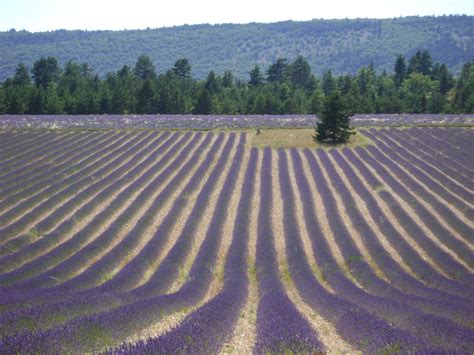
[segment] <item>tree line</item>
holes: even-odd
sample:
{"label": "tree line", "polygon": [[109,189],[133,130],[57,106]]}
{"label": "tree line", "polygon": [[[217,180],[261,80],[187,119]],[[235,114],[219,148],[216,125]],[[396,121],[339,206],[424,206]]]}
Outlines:
{"label": "tree line", "polygon": [[360,68],[355,75],[334,75],[329,69],[319,78],[313,73],[306,59],[300,55],[292,61],[280,57],[267,68],[255,65],[246,79],[236,78],[229,69],[220,74],[210,70],[205,80],[195,80],[192,75],[192,66],[187,58],[179,58],[173,67],[163,73],[157,73],[154,63],[148,55],[141,55],[133,67],[125,65],[115,72],[111,72],[101,78],[89,64],[69,61],[61,68],[55,57],[42,57],[35,61],[31,69],[20,63],[17,67],[14,75],[0,84],[0,114],[11,114],[210,114],[320,114],[326,97],[338,92],[353,113],[474,113],[474,62],[465,63],[458,77],[454,77],[445,63],[434,63],[428,51],[418,51],[408,59],[401,55],[394,61],[393,73],[377,73],[372,65]]}

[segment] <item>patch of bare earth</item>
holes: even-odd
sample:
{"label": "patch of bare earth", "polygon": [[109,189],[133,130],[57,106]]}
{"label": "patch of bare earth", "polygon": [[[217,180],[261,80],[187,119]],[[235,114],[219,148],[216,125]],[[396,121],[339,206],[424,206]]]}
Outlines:
{"label": "patch of bare earth", "polygon": [[[250,146],[261,148],[267,147],[274,148],[308,148],[312,149],[321,148],[331,148],[333,145],[317,143],[313,138],[315,131],[314,129],[297,129],[270,128],[266,129],[261,129],[259,134],[253,133],[248,134]],[[347,144],[348,147],[365,146],[373,144],[369,138],[361,134],[357,134],[351,138]]]}

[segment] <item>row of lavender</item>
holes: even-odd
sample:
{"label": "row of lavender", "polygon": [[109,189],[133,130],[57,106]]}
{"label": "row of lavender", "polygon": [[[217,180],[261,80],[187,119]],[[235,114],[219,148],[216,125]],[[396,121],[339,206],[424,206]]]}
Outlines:
{"label": "row of lavender", "polygon": [[[201,134],[197,134],[190,140],[190,134],[181,135],[177,134],[170,136],[163,134],[168,139],[156,149],[157,141],[154,145],[145,147],[153,152],[126,174],[115,176],[115,180],[112,185],[104,189],[92,200],[74,212],[74,220],[66,219],[32,245],[7,256],[10,265],[13,260],[24,265],[13,272],[2,275],[6,283],[10,279],[16,282],[47,270],[52,277],[45,276],[36,281],[39,285],[51,283],[61,276],[67,278],[70,274],[74,275],[83,262],[94,255],[100,255],[100,251],[105,248],[114,241],[114,236],[133,216],[150,194],[157,190],[164,181],[178,169],[182,171],[177,177],[169,188],[164,190],[160,196],[162,203],[174,191],[178,182],[186,173],[186,169],[196,164],[197,160],[191,160],[187,165],[181,166],[201,138]],[[65,243],[61,243],[66,235],[72,230],[73,225],[86,218],[92,211],[95,205],[107,198],[116,191],[120,191],[83,229],[78,231]],[[91,235],[101,228],[117,211],[117,206],[125,205],[130,198],[135,200],[114,223],[108,225],[105,231],[101,233],[101,237],[95,240],[94,244],[90,244]],[[89,252],[82,251],[82,257],[76,257],[75,267],[71,267],[72,261],[68,261],[69,269],[65,270],[60,262],[87,244]],[[210,134],[199,144],[201,149],[207,146],[212,138]],[[63,208],[55,210],[52,215],[60,214],[57,219],[61,220]],[[30,253],[43,254],[49,252],[38,259]],[[143,158],[144,153],[139,150],[135,152]],[[25,264],[25,256],[29,257],[31,262]],[[171,158],[175,160],[163,169]],[[76,197],[72,197],[67,203],[74,202]],[[104,183],[108,179],[101,179],[98,183]],[[64,190],[57,193],[62,196]],[[40,210],[45,206],[38,206]]]}
{"label": "row of lavender", "polygon": [[[260,294],[257,316],[257,352],[294,351],[317,352],[325,349],[317,334],[290,301],[280,280],[274,247],[275,237],[272,225],[272,204],[276,194],[282,197],[284,212],[284,236],[289,269],[296,287],[305,302],[335,325],[342,338],[355,348],[364,351],[471,351],[472,346],[472,273],[466,265],[472,266],[472,246],[465,248],[473,229],[466,219],[471,215],[469,188],[448,173],[465,158],[464,145],[447,144],[446,161],[438,160],[436,166],[417,159],[417,154],[428,153],[432,140],[422,144],[428,133],[434,138],[443,136],[447,130],[414,130],[367,133],[379,146],[366,149],[331,151],[277,152],[251,150],[247,165],[243,165],[245,135],[241,136],[235,151],[231,149],[235,138],[232,134],[223,148],[223,134],[219,135],[183,192],[195,190],[218,150],[223,149],[196,201],[183,230],[172,249],[145,284],[139,287],[137,282],[160,252],[160,246],[183,206],[183,200],[176,201],[145,248],[126,265],[117,265],[139,242],[140,230],[150,223],[145,213],[132,232],[84,272],[78,273],[81,265],[111,243],[112,237],[128,219],[120,217],[87,248],[69,241],[59,254],[40,256],[48,261],[35,264],[36,258],[30,255],[31,263],[22,261],[23,246],[5,257],[27,267],[1,274],[0,284],[12,286],[2,289],[2,307],[0,325],[7,335],[0,346],[6,351],[54,352],[66,349],[80,351],[99,349],[108,343],[113,344],[181,309],[199,304],[213,277],[211,270],[217,259],[216,250],[222,236],[223,214],[233,190],[242,190],[230,248],[226,257],[223,289],[208,302],[189,314],[179,326],[163,336],[135,344],[125,343],[112,352],[133,352],[176,350],[186,352],[216,352],[230,336],[247,297],[248,280],[246,275],[249,215],[252,196],[259,193],[257,245],[257,276]],[[223,174],[225,160],[233,152],[233,157],[204,239],[186,282],[177,293],[166,294],[172,279],[189,250],[193,231],[202,219],[202,214],[218,177]],[[320,225],[309,182],[315,183],[324,207],[324,214],[348,267],[344,268],[336,261]],[[355,196],[366,202],[373,220],[384,236],[408,264],[411,272],[402,268],[382,246],[375,232],[356,207]],[[377,267],[386,277],[381,278],[357,248],[337,206],[337,198],[347,207],[346,216],[356,228]],[[174,181],[180,181],[198,160],[196,155],[185,164],[181,156],[190,154],[186,147],[181,152],[168,150],[166,160],[175,159],[167,172],[179,170]],[[435,265],[427,262],[411,247],[382,210],[381,200],[387,204],[408,235],[432,258]],[[313,254],[327,286],[314,275],[307,260],[303,256],[300,228],[308,229]],[[391,134],[409,134],[421,150],[415,154],[401,147],[409,147],[407,138],[397,145]],[[272,183],[272,157],[278,160],[279,191]],[[299,195],[306,225],[298,225],[295,211]],[[428,232],[404,209],[403,200],[415,210]],[[209,145],[211,136],[207,135],[195,152],[201,155]],[[468,143],[471,132],[457,129],[453,134]],[[110,272],[122,266],[121,270],[110,280],[103,283],[104,270]],[[181,134],[181,148],[187,139],[189,147],[196,146],[198,134],[193,140]],[[246,170],[242,186],[235,186],[237,173],[241,169]],[[149,212],[154,214],[165,197],[160,193]],[[451,198],[450,209],[444,199],[432,199],[433,192]],[[154,172],[152,181],[161,181],[167,169]],[[153,193],[145,188],[137,200],[141,202]],[[461,174],[472,181],[473,171],[467,166]],[[45,245],[52,240],[53,233],[37,241]],[[261,154],[261,175],[256,176],[257,160]],[[426,174],[433,165],[441,174]],[[259,192],[253,186],[257,178],[261,180]],[[435,242],[426,234],[430,232],[442,242]],[[29,333],[20,331],[25,324],[30,327]],[[433,213],[444,216],[439,223]],[[444,244],[457,254],[447,253]],[[65,281],[55,285],[54,277]],[[434,211],[425,206],[434,202]],[[445,212],[460,211],[464,216]],[[330,287],[335,293],[329,293],[324,286]],[[135,209],[132,204],[124,212]],[[344,175],[351,187],[342,180]],[[291,174],[296,182],[292,187]],[[448,177],[453,184],[445,184]]]}
{"label": "row of lavender", "polygon": [[[464,301],[461,297],[458,305],[408,296],[395,289],[394,300],[399,300],[401,296],[406,299],[405,305],[374,299],[365,300],[368,295],[361,295],[357,302],[364,301],[366,306],[372,308],[377,315],[381,313],[390,318],[400,317],[401,312],[409,313],[401,315],[408,324],[400,323],[418,335],[414,337],[403,330],[397,330],[372,315],[351,314],[352,326],[363,327],[354,334],[354,328],[348,330],[343,324],[338,328],[350,342],[364,349],[373,351],[383,349],[408,352],[415,351],[434,351],[433,346],[446,347],[459,347],[460,342],[468,348],[472,332],[440,317],[427,315],[415,308],[409,308],[409,304],[415,302],[428,313],[430,305],[442,306],[441,314],[445,315],[451,313],[456,314],[468,310],[462,306]],[[269,150],[264,155],[261,178],[264,186],[261,191],[261,201],[265,201],[261,207],[257,251],[257,267],[260,263],[265,269],[259,283],[263,293],[259,306],[258,338],[254,349],[258,352],[279,351],[321,351],[321,346],[304,320],[294,313],[294,308],[278,295],[279,283],[271,269],[276,257],[272,253],[271,239],[272,230],[264,216],[271,212],[271,192],[269,160]],[[308,279],[305,284],[300,278],[303,273],[315,282],[308,267],[305,273],[301,266],[296,270],[298,264],[304,263],[295,239],[287,237],[294,236],[298,229],[294,219],[291,215],[294,209],[291,203],[286,162],[285,154],[280,153],[280,169],[281,193],[287,205],[285,222],[287,242],[287,252],[290,260],[290,265],[295,267],[294,278],[300,285],[302,294],[313,293],[313,297],[308,297],[308,303],[318,303],[322,295],[315,293],[320,286],[313,284],[308,290]],[[209,322],[204,322],[207,326],[204,330],[186,331],[180,326],[172,331],[175,346],[181,344],[186,334],[193,334],[195,340],[187,342],[185,350],[200,349],[208,343],[201,341],[207,333],[219,332],[219,328],[209,328]],[[122,352],[139,352],[164,349],[172,349],[169,344],[169,335],[133,345],[127,344],[116,350]],[[345,308],[350,310],[356,306],[350,304],[345,307],[338,302],[337,307],[331,307],[327,304],[316,309],[329,317],[333,316]],[[434,290],[408,276],[413,288],[425,291],[425,296],[432,295]],[[438,339],[441,332],[457,339],[448,344],[446,338]],[[348,295],[354,291],[354,285],[348,284],[349,289],[342,289],[341,293]],[[437,296],[453,301],[453,295],[438,292]],[[430,329],[420,331],[421,325]],[[259,249],[259,243],[266,246]],[[328,298],[327,291],[323,298]],[[472,315],[472,309],[467,314]],[[320,161],[324,161],[323,154]],[[191,314],[190,319],[196,317]]]}
{"label": "row of lavender", "polygon": [[[402,269],[380,245],[378,240],[357,209],[353,208],[348,211],[349,217],[365,237],[364,241],[372,255],[380,254],[376,260],[389,279],[390,283],[378,277],[357,250],[334,206],[334,198],[321,171],[325,169],[336,181],[335,186],[341,188],[341,196],[346,205],[355,206],[353,198],[340,179],[326,153],[319,149],[317,153],[321,166],[310,151],[304,152],[313,176],[320,190],[330,224],[343,254],[351,263],[351,274],[367,291],[362,290],[346,277],[327,246],[315,217],[316,213],[301,162],[301,158],[295,149],[291,153],[297,184],[301,192],[308,230],[311,231],[313,250],[324,277],[336,293],[336,297],[325,290],[312,273],[308,263],[302,256],[302,247],[295,214],[295,197],[291,187],[286,153],[279,151],[279,167],[280,191],[285,210],[284,224],[287,257],[293,279],[303,298],[316,310],[335,323],[343,338],[360,350],[374,352],[382,351],[407,353],[422,352],[469,351],[473,349],[473,332],[469,325],[473,314],[473,309],[469,302],[473,298],[472,288],[462,282],[450,280],[438,274],[438,279],[443,279],[446,291],[427,285]],[[257,339],[254,350],[258,353],[277,352],[317,352],[325,349],[317,338],[317,334],[298,313],[283,291],[278,275],[270,215],[272,210],[271,151],[267,149],[264,153],[262,165],[259,218],[257,237],[257,275],[261,295],[257,315]],[[110,352],[137,353],[175,349],[182,351],[215,351],[215,337],[208,335],[221,332],[220,324],[212,324],[215,314],[223,310],[217,307],[212,313],[212,301],[188,316],[184,322],[166,335],[136,344],[126,343]],[[433,272],[433,268],[423,263],[419,255],[414,257],[421,275]],[[348,164],[337,151],[331,151],[333,157],[347,168]],[[381,225],[387,226],[392,233],[391,238],[400,238],[393,227],[379,219]],[[354,188],[363,185],[357,176],[350,170]],[[452,292],[463,288],[467,287],[461,296],[455,296]],[[380,206],[375,202],[371,211],[380,214]],[[450,288],[450,283],[459,284],[458,288]],[[351,155],[351,151],[347,150],[343,153]],[[364,187],[358,193],[365,194]]]}
{"label": "row of lavender", "polygon": [[[311,128],[316,125],[317,119],[315,115],[243,115],[239,116],[229,115],[42,115],[38,116],[28,115],[0,115],[0,129],[55,128],[111,129],[130,128],[159,129],[201,129],[270,127],[279,128]],[[460,124],[467,125],[474,124],[474,115],[460,114],[375,114],[366,115],[357,114],[352,117],[352,125],[357,126],[377,126],[433,124],[452,125]]]}
{"label": "row of lavender", "polygon": [[[192,231],[196,226],[196,222],[205,209],[206,200],[216,184],[216,180],[223,171],[223,167],[228,157],[234,141],[235,134],[231,134],[215,168],[197,199],[196,204],[183,232],[179,242],[175,244],[170,254],[160,265],[157,271],[144,288],[136,289],[120,298],[123,304],[125,304],[158,294],[167,289],[166,283],[171,283],[182,260],[189,247]],[[110,291],[124,289],[132,282],[130,279],[146,272],[147,261],[152,260],[160,254],[160,243],[163,245],[167,230],[172,229],[174,221],[186,203],[185,199],[179,199],[173,206],[156,232],[152,240],[154,247],[144,249],[142,253],[122,270],[116,278],[110,283],[103,284],[95,290],[89,290],[78,297],[74,297],[76,301],[81,300],[81,304],[71,301],[67,304],[57,305],[53,308],[56,317],[63,311],[66,318],[84,312],[81,306],[86,307],[87,313],[105,306],[100,297]],[[120,260],[123,253],[132,248],[138,234],[145,224],[146,216],[143,216],[132,232],[106,257],[100,260],[100,267],[94,268],[67,283],[69,287],[62,285],[53,289],[53,293],[57,295],[61,292],[65,293],[71,289],[75,291],[85,286],[93,280],[97,281],[97,275],[104,272],[103,268],[112,267],[115,261]],[[173,180],[155,201],[155,207],[147,211],[148,216],[155,212],[164,200],[162,194],[170,192],[172,185],[180,181],[198,161],[198,155],[202,154],[212,135],[207,135],[207,137],[196,150],[197,154],[189,160],[187,164],[182,164],[179,158],[188,156],[190,152],[184,149],[175,161],[171,167],[171,171],[180,170]],[[223,141],[224,135],[220,134],[203,162],[183,191],[184,194],[192,192],[208,168]],[[45,321],[52,310],[47,311],[46,306],[42,309],[37,308],[32,313],[28,311],[12,321],[12,313],[3,318],[3,325],[9,324],[14,327],[18,320],[25,316],[31,319],[33,315]],[[228,177],[229,184],[235,184],[236,172],[238,171],[244,148],[245,136],[242,136],[238,148],[235,161]],[[190,288],[182,302],[196,302],[199,298],[195,290],[206,290],[206,283],[200,286],[194,282],[190,284]],[[138,308],[135,313],[146,314],[150,322],[154,322],[159,317],[157,313],[152,311],[152,306],[145,307],[133,305]],[[93,241],[98,245],[88,248],[91,252],[102,247],[105,241],[102,236]],[[31,303],[44,303],[40,294],[36,293]],[[203,267],[208,267],[209,263],[205,263],[194,273],[202,278]],[[193,148],[200,133],[187,145]],[[207,254],[216,248],[215,243],[209,244]],[[51,292],[44,292],[44,299],[51,300]],[[215,215],[217,225],[222,222],[221,216]],[[160,178],[166,171],[153,180],[152,184],[159,182]],[[23,287],[27,289],[32,287],[31,283],[25,283]],[[219,206],[218,211],[225,212],[225,206]],[[172,299],[172,304],[176,304],[180,297]],[[232,189],[227,189],[227,200],[229,197]],[[109,309],[117,303],[107,303]],[[23,301],[32,295],[24,294]],[[150,191],[145,191],[144,198],[148,195]],[[119,333],[123,338],[128,334]],[[65,261],[66,269],[70,263]],[[131,322],[126,330],[130,331]],[[161,161],[168,161],[165,156]],[[38,283],[33,282],[36,288]],[[88,281],[87,275],[91,276]],[[139,325],[143,325],[143,320]],[[87,293],[89,297],[85,298]]]}

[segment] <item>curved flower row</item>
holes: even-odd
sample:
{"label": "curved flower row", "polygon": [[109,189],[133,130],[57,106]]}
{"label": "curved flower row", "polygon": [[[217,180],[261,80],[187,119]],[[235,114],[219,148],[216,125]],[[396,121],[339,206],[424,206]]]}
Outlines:
{"label": "curved flower row", "polygon": [[[0,131],[1,166],[7,170],[0,176],[3,225],[0,236],[0,353],[57,353],[80,352],[139,353],[219,353],[243,341],[256,353],[315,353],[346,349],[368,353],[474,352],[473,264],[471,179],[474,171],[469,165],[469,143],[474,136],[470,129],[414,128],[405,130],[389,129],[360,131],[373,142],[364,148],[280,150],[249,148],[248,133],[157,132],[153,131],[101,132]],[[254,330],[255,340],[245,339],[237,333],[246,322]],[[256,282],[250,274],[255,266]]]}

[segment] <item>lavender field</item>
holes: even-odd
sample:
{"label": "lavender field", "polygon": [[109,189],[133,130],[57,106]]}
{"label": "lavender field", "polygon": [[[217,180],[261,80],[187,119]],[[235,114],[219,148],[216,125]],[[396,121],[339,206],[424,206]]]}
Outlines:
{"label": "lavender field", "polygon": [[[76,128],[99,129],[124,128],[157,129],[205,129],[228,128],[251,128],[258,127],[281,128],[311,128],[316,125],[317,119],[315,115],[244,115],[240,116],[224,115],[35,115],[0,115],[0,129],[50,128],[54,129],[61,128]],[[357,126],[388,126],[411,125],[474,125],[474,115],[470,114],[373,114],[367,115],[359,114],[352,117],[352,125]]]}
{"label": "lavender field", "polygon": [[[474,353],[474,129],[459,127],[361,127],[358,131],[368,144],[339,148],[255,148],[250,141],[255,132],[132,129],[82,130],[50,130],[22,128],[124,128],[126,116],[47,116],[0,116],[0,134],[0,354],[101,352],[114,354],[165,353]],[[157,116],[142,116],[131,128],[178,128],[182,124],[198,129],[268,126],[314,127],[315,117],[248,117],[248,122],[220,116],[212,120],[188,117],[195,123]],[[434,117],[407,115],[398,117],[372,116],[353,119],[360,126],[432,123]],[[437,122],[470,124],[473,116],[452,116],[436,117]]]}

